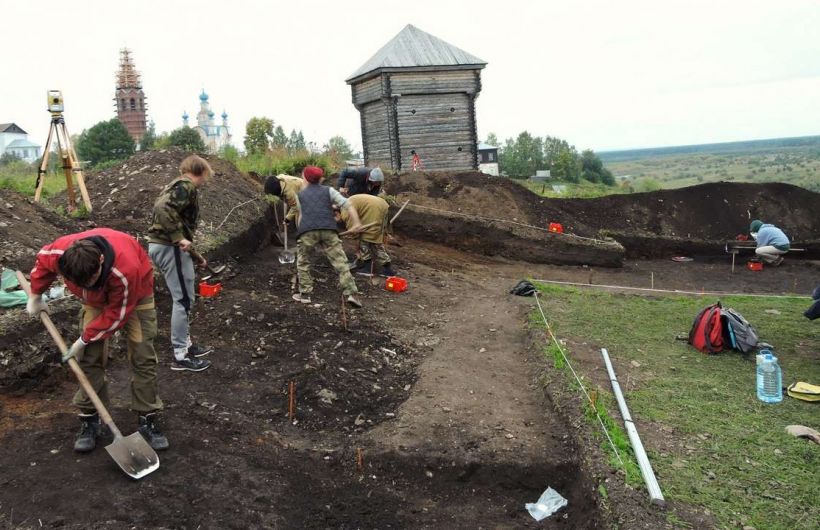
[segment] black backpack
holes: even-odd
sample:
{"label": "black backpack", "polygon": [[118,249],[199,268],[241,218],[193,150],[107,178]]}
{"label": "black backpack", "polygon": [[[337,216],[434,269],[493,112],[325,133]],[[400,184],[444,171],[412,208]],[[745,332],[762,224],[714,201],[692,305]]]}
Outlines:
{"label": "black backpack", "polygon": [[520,280],[517,285],[510,290],[510,293],[520,296],[532,296],[535,292],[535,286],[530,282],[526,280]]}

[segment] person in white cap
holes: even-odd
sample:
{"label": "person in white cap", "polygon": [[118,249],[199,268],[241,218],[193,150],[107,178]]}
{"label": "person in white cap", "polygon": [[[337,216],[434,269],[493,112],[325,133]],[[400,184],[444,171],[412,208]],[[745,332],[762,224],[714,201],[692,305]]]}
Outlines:
{"label": "person in white cap", "polygon": [[384,179],[384,175],[382,171],[379,167],[371,168],[363,167],[361,168],[348,168],[341,171],[337,180],[337,186],[342,194],[348,197],[359,194],[367,194],[377,196],[381,194],[382,186]]}

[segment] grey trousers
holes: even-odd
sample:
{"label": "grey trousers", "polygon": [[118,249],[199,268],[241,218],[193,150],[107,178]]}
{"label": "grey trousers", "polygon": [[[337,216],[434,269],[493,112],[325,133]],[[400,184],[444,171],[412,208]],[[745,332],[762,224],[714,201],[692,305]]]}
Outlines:
{"label": "grey trousers", "polygon": [[180,361],[187,356],[187,350],[190,345],[189,332],[189,316],[194,303],[195,295],[195,281],[193,260],[190,255],[176,246],[150,243],[148,253],[154,264],[164,276],[169,291],[173,301],[171,320],[171,344],[173,348],[175,358]]}
{"label": "grey trousers", "polygon": [[775,247],[771,245],[764,246],[756,248],[756,253],[763,261],[767,263],[771,263],[775,261],[780,257],[789,251],[780,250]]}

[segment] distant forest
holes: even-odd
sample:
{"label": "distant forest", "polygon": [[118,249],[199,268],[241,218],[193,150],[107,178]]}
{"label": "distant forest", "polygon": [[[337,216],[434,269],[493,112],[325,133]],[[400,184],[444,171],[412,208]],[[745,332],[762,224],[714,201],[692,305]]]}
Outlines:
{"label": "distant forest", "polygon": [[628,184],[635,189],[645,190],[683,187],[705,182],[727,181],[748,182],[784,182],[820,192],[820,136],[773,139],[711,144],[639,149],[622,151],[598,152],[598,156],[621,184]]}

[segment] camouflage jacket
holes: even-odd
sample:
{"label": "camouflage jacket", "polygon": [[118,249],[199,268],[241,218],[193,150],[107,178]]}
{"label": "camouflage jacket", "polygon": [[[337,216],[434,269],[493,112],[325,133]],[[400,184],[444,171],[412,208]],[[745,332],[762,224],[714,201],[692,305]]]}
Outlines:
{"label": "camouflage jacket", "polygon": [[174,244],[185,238],[192,242],[199,219],[199,211],[198,192],[196,186],[186,178],[180,177],[168,184],[154,203],[152,224],[148,232],[149,243]]}

